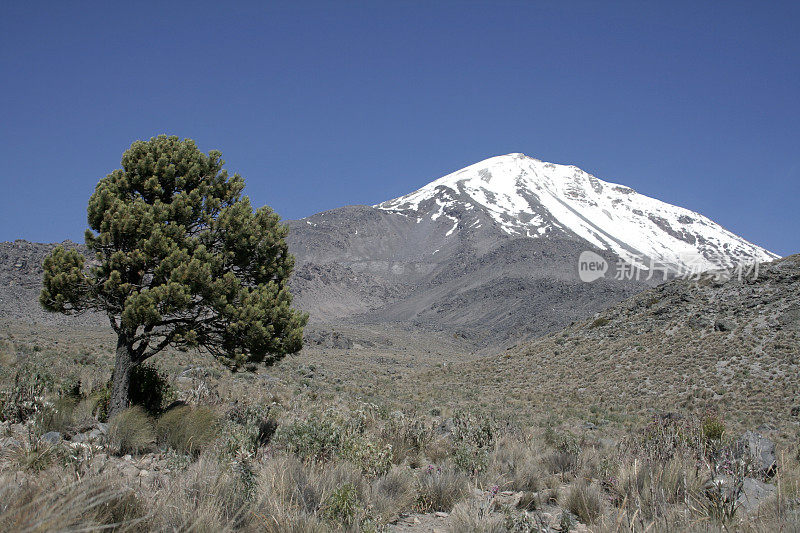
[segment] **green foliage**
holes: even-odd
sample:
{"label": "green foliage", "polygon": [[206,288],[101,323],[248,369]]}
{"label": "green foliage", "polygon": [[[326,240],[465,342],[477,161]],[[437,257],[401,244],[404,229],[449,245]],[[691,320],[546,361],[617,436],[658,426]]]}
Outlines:
{"label": "green foliage", "polygon": [[329,409],[320,416],[294,422],[280,428],[276,435],[276,440],[289,451],[307,461],[329,461],[335,458],[347,460],[360,468],[363,474],[373,477],[386,473],[391,467],[393,458],[391,445],[371,439],[365,432],[363,413],[354,413],[354,416],[346,417]]}
{"label": "green foliage", "polygon": [[235,456],[239,455],[252,456],[256,454],[259,449],[269,443],[276,431],[278,426],[277,422],[270,417],[270,406],[263,404],[248,404],[246,405],[237,405],[228,412],[228,421],[225,427],[225,447],[230,455]]}
{"label": "green foliage", "polygon": [[45,408],[39,413],[37,418],[38,424],[43,433],[54,431],[64,433],[70,429],[75,425],[75,411],[79,401],[73,396],[69,395],[57,399],[52,405]]}
{"label": "green foliage", "polygon": [[10,387],[0,390],[0,421],[6,421],[14,423],[24,422],[43,409],[45,404],[45,394],[54,388],[54,379],[50,372],[42,366],[29,360],[15,370]]}
{"label": "green foliage", "polygon": [[455,413],[453,419],[454,428],[453,437],[455,442],[454,461],[457,466],[468,473],[474,475],[484,471],[488,464],[489,454],[494,443],[497,430],[494,420],[489,417],[479,417],[471,413],[459,411]]}
{"label": "green foliage", "polygon": [[131,383],[131,387],[129,393],[129,397],[131,405],[139,405],[151,415],[158,415],[168,403],[172,401],[174,394],[168,380],[158,372],[156,368],[146,364],[142,364],[132,368]]}
{"label": "green foliage", "polygon": [[110,420],[108,438],[111,449],[120,455],[129,454],[139,454],[151,450],[156,443],[156,436],[152,420],[140,406],[134,406],[119,413]]}
{"label": "green foliage", "polygon": [[88,229],[85,236],[86,244],[98,262],[89,267],[81,253],[58,246],[45,260],[40,303],[49,311],[70,314],[92,309],[107,314],[132,362],[140,362],[168,346],[201,346],[233,367],[250,362],[272,363],[302,347],[302,331],[308,317],[292,309],[288,283],[294,264],[285,240],[288,229],[268,206],[253,210],[248,198],[242,195],[244,181],[239,175],[229,176],[219,151],[203,154],[192,140],[161,135],[146,141],[135,141],[123,155],[120,168],[100,180],[88,203]]}
{"label": "green foliage", "polygon": [[181,453],[196,456],[214,440],[219,436],[220,422],[218,415],[211,409],[206,407],[198,407],[180,406],[168,411],[161,416],[157,423],[157,433],[159,442],[168,446]]}
{"label": "green foliage", "polygon": [[724,421],[714,413],[708,413],[704,418],[702,422],[701,431],[702,434],[706,439],[714,441],[720,441],[724,435],[726,429]]}
{"label": "green foliage", "polygon": [[111,396],[111,381],[103,387],[95,391],[90,394],[89,400],[93,402],[94,406],[92,410],[98,420],[102,422],[107,422],[109,415],[109,411]]}
{"label": "green foliage", "polygon": [[607,318],[603,317],[600,317],[596,319],[590,324],[590,328],[594,328],[601,327],[606,325],[610,322]]}
{"label": "green foliage", "polygon": [[356,516],[358,508],[358,492],[355,486],[351,483],[346,483],[333,491],[324,503],[322,511],[323,517],[335,523],[350,525]]}

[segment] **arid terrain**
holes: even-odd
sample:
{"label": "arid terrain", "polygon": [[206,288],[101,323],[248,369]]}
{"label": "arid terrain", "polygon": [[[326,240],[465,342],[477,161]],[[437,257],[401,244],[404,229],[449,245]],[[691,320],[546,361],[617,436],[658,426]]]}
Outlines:
{"label": "arid terrain", "polygon": [[[114,524],[120,529],[315,531],[319,530],[414,531],[714,530],[734,527],[762,531],[795,527],[800,471],[797,455],[797,386],[800,267],[795,256],[762,266],[756,279],[675,280],[638,294],[565,330],[497,352],[455,333],[387,324],[309,326],[304,350],[272,367],[234,373],[206,355],[174,351],[158,357],[152,365],[163,378],[161,405],[138,409],[105,423],[101,408],[111,369],[114,338],[103,324],[2,318],[0,386],[4,419],[0,441],[4,497],[0,517],[4,530],[46,530]],[[751,449],[741,444],[745,431],[753,432]]]}

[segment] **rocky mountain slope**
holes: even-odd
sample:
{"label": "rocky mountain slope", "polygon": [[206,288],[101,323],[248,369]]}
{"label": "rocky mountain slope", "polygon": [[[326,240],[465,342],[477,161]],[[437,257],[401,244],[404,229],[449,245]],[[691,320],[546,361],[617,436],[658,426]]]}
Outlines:
{"label": "rocky mountain slope", "polygon": [[430,371],[417,378],[430,385],[426,393],[433,404],[455,404],[467,397],[482,398],[497,402],[497,410],[528,412],[566,408],[580,410],[602,422],[604,418],[678,410],[716,410],[730,422],[797,425],[800,410],[800,254],[761,265],[758,273],[726,280],[707,275],[699,280],[674,280],[634,296],[582,322],[529,343],[522,344],[503,353]]}
{"label": "rocky mountain slope", "polygon": [[[450,330],[481,344],[503,344],[512,339],[529,338],[555,331],[661,281],[660,275],[649,279],[615,279],[611,273],[589,284],[581,281],[576,267],[582,251],[593,250],[610,266],[623,261],[636,266],[667,265],[673,275],[691,267],[705,269],[772,259],[777,256],[732,234],[701,215],[641,195],[624,186],[604,182],[574,167],[545,163],[518,153],[486,160],[439,179],[406,196],[374,206],[348,206],[290,222],[289,244],[298,261],[292,287],[298,305],[311,314],[312,322],[319,324],[375,324],[401,323],[436,330]],[[0,316],[61,323],[63,319],[42,313],[36,303],[41,277],[41,261],[51,246],[17,241],[0,245]],[[83,320],[96,323],[97,319],[88,317]]]}
{"label": "rocky mountain slope", "polygon": [[574,167],[545,163],[518,153],[488,159],[439,179],[406,196],[377,205],[345,207],[291,222],[290,244],[299,261],[294,287],[301,305],[320,321],[401,322],[453,329],[477,339],[503,339],[535,336],[557,330],[646,288],[646,283],[632,279],[615,280],[611,274],[591,284],[583,283],[576,272],[581,251],[594,250],[612,266],[622,260],[646,269],[654,264],[662,270],[647,283],[652,285],[663,279],[662,269],[671,275],[775,259],[776,255],[744,240],[697,213],[640,195],[627,187],[605,182]]}

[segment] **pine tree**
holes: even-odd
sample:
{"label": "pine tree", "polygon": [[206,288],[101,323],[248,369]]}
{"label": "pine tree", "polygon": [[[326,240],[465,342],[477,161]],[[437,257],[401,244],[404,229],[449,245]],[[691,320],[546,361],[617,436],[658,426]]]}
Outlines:
{"label": "pine tree", "polygon": [[89,201],[85,244],[97,259],[87,266],[80,252],[57,247],[45,260],[40,304],[48,311],[70,314],[91,310],[106,314],[117,336],[110,414],[115,414],[128,405],[132,369],[169,346],[202,348],[235,369],[247,363],[271,364],[300,349],[307,316],[292,308],[288,282],[294,263],[285,240],[288,229],[268,206],[253,210],[247,196],[243,196],[244,180],[238,175],[229,176],[224,169],[220,151],[201,152],[192,140],[161,135],[146,141],[135,141],[122,157],[122,169],[115,170],[99,181]]}

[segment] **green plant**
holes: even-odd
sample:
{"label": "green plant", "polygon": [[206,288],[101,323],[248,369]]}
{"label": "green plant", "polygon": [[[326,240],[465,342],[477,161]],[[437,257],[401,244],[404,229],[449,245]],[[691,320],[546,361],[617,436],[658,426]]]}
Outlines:
{"label": "green plant", "polygon": [[703,420],[701,427],[701,433],[706,440],[719,441],[723,438],[726,429],[724,421],[714,413],[707,413]]}
{"label": "green plant", "polygon": [[454,427],[453,436],[455,443],[453,455],[454,464],[471,475],[477,475],[486,469],[491,448],[494,443],[497,431],[494,419],[486,416],[479,417],[473,413],[462,411],[454,413],[453,422]]}
{"label": "green plant", "polygon": [[37,422],[43,432],[57,431],[63,433],[72,429],[76,422],[76,417],[75,413],[78,403],[77,399],[72,396],[64,396],[56,400],[52,405],[48,405],[39,412]]}
{"label": "green plant", "polygon": [[121,455],[128,454],[137,454],[151,450],[156,442],[156,436],[152,420],[140,406],[134,406],[119,413],[112,418],[109,425],[108,436],[109,444],[112,450]]}
{"label": "green plant", "polygon": [[322,508],[322,514],[327,520],[346,525],[350,525],[355,518],[358,508],[358,494],[356,488],[351,483],[346,483],[333,491],[325,501]]}
{"label": "green plant", "polygon": [[604,317],[600,317],[596,319],[590,324],[590,328],[596,328],[604,326],[608,324],[610,320]]}
{"label": "green plant", "polygon": [[332,458],[337,451],[342,441],[343,435],[347,428],[330,414],[325,413],[321,416],[292,422],[279,428],[275,439],[288,450],[304,460],[326,461]]}
{"label": "green plant", "polygon": [[158,419],[157,426],[158,442],[168,446],[179,452],[196,456],[219,435],[220,423],[218,415],[211,409],[207,407],[200,407],[180,406],[167,411]]}
{"label": "green plant", "polygon": [[228,176],[220,151],[203,154],[192,140],[163,135],[136,142],[122,155],[121,167],[100,180],[88,202],[88,229],[85,234],[86,246],[97,263],[86,269],[86,258],[77,250],[58,246],[43,260],[43,286],[39,300],[45,310],[69,315],[91,310],[107,315],[117,338],[110,410],[112,416],[129,405],[133,368],[169,347],[203,347],[219,359],[236,368],[249,363],[273,363],[302,348],[302,331],[309,317],[293,309],[288,283],[295,262],[286,242],[288,228],[268,206],[253,210],[249,198],[242,195],[244,180],[238,175]]}
{"label": "green plant", "polygon": [[131,370],[131,380],[129,393],[129,397],[131,405],[139,405],[150,414],[154,416],[160,414],[163,409],[174,397],[174,392],[171,387],[168,380],[154,367],[147,364],[142,364],[135,367]]}
{"label": "green plant", "polygon": [[11,387],[0,391],[0,421],[6,421],[14,423],[25,422],[43,408],[45,404],[45,393],[53,389],[54,381],[52,374],[41,365],[28,360],[14,371]]}

